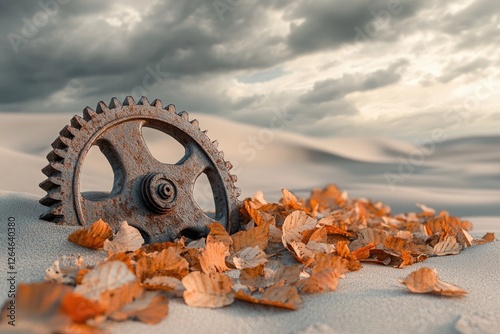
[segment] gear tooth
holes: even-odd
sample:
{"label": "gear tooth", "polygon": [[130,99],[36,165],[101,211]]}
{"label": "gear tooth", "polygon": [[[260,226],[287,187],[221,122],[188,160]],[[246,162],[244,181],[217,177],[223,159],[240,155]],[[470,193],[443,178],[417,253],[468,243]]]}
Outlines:
{"label": "gear tooth", "polygon": [[217,149],[219,145],[219,142],[216,140],[215,139],[212,143]]}
{"label": "gear tooth", "polygon": [[97,116],[98,113],[103,111],[99,111],[99,104],[103,102],[100,102],[98,105],[97,110],[98,110],[97,112],[93,109],[89,107],[86,107],[83,111],[83,116],[84,120],[89,121]]}
{"label": "gear tooth", "polygon": [[208,131],[209,130],[205,130],[201,131],[204,135],[207,135]]}
{"label": "gear tooth", "polygon": [[189,114],[185,111],[183,111],[178,114],[182,119],[183,119],[187,121],[189,121]]}
{"label": "gear tooth", "polygon": [[195,119],[190,122],[190,123],[198,129],[200,129],[198,120]]}
{"label": "gear tooth", "polygon": [[113,109],[118,108],[122,106],[122,103],[115,97],[113,97],[110,101],[109,105],[109,109]]}
{"label": "gear tooth", "polygon": [[47,193],[47,195],[40,200],[39,203],[45,206],[53,206],[54,204],[61,203],[61,197],[60,193],[56,190],[57,191],[52,190]]}
{"label": "gear tooth", "polygon": [[55,217],[50,211],[47,212],[39,216],[40,219],[48,221],[53,221]]}
{"label": "gear tooth", "polygon": [[221,149],[221,151],[219,151],[219,155],[223,160],[224,158],[224,153]]}
{"label": "gear tooth", "polygon": [[161,100],[159,99],[155,99],[151,104],[151,106],[157,107],[158,108],[162,108],[163,110],[163,104]]}
{"label": "gear tooth", "polygon": [[75,128],[69,125],[67,125],[59,132],[60,136],[64,137],[71,140],[72,139],[78,134],[78,130]]}
{"label": "gear tooth", "polygon": [[129,96],[125,97],[125,98],[123,102],[123,106],[131,106],[136,105],[136,103],[132,96]]}
{"label": "gear tooth", "polygon": [[234,190],[237,198],[238,197],[242,194],[240,193],[242,193],[241,188],[237,187],[234,188]]}
{"label": "gear tooth", "polygon": [[234,167],[233,166],[231,162],[230,161],[226,161],[225,164],[227,169],[230,170]]}
{"label": "gear tooth", "polygon": [[138,104],[138,105],[142,105],[147,106],[151,105],[151,104],[148,99],[144,96],[142,96],[139,101]]}
{"label": "gear tooth", "polygon": [[62,149],[56,148],[52,151],[48,153],[47,158],[49,161],[58,162],[63,162],[65,157],[66,157],[66,151]]}
{"label": "gear tooth", "polygon": [[96,113],[95,117],[98,114],[103,113],[109,110],[108,106],[102,101],[99,101],[96,108]]}
{"label": "gear tooth", "polygon": [[175,105],[171,104],[169,104],[168,106],[167,104],[167,107],[164,108],[171,113],[176,113]]}
{"label": "gear tooth", "polygon": [[87,121],[83,119],[83,118],[78,115],[75,115],[71,120],[71,126],[79,130],[83,127],[85,127],[87,123]]}
{"label": "gear tooth", "polygon": [[233,183],[237,182],[238,180],[238,179],[237,175],[231,174],[230,176]]}
{"label": "gear tooth", "polygon": [[42,169],[42,173],[48,177],[60,175],[62,170],[63,165],[57,162],[50,162],[49,164]]}
{"label": "gear tooth", "polygon": [[62,136],[60,136],[51,144],[52,148],[56,149],[64,149],[68,147],[69,147],[69,143],[72,141],[67,138]]}
{"label": "gear tooth", "polygon": [[49,178],[45,180],[39,184],[39,187],[44,190],[47,191],[60,187],[60,184],[56,183],[55,181],[56,179],[52,177],[49,177]]}

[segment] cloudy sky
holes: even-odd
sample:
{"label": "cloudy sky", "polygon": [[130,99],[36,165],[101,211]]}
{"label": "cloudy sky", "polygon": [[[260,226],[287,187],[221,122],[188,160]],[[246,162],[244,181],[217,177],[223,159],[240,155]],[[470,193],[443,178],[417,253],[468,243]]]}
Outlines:
{"label": "cloudy sky", "polygon": [[490,0],[425,1],[415,0],[269,0],[265,1],[247,0],[149,0],[135,1],[67,0],[15,1],[0,0],[0,112],[80,112],[84,107],[115,96],[122,99],[126,96],[157,98],[176,105],[177,109],[211,114],[264,127],[278,126],[294,132],[312,136],[340,136],[383,135],[409,139],[429,136],[435,129],[443,129],[451,136],[500,133],[500,11],[500,1]]}

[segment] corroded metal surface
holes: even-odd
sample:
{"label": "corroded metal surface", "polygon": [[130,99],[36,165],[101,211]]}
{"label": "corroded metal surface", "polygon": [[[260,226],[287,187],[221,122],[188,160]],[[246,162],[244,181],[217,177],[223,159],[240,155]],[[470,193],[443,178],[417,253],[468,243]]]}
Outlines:
{"label": "corroded metal surface", "polygon": [[[230,174],[231,163],[224,160],[223,152],[217,150],[217,141],[211,142],[205,131],[200,131],[197,120],[190,121],[187,112],[176,113],[173,104],[163,108],[161,101],[157,100],[150,104],[144,96],[137,104],[131,97],[127,97],[122,104],[114,97],[108,105],[100,101],[95,111],[88,107],[83,110],[83,117],[75,116],[52,144],[53,150],[47,156],[49,163],[42,171],[48,178],[39,185],[48,194],[39,201],[50,209],[40,218],[62,224],[87,226],[101,217],[116,229],[122,220],[126,220],[141,231],[148,243],[170,240],[183,234],[188,235],[205,234],[209,223],[217,221],[222,223],[231,233],[239,229],[239,200],[240,190],[233,185],[237,177]],[[86,155],[94,144],[98,146],[110,163],[114,173],[113,190],[109,193],[80,193],[80,174]],[[151,155],[142,135],[142,127],[154,128],[175,138],[185,149],[185,156],[176,164],[161,163]],[[208,216],[197,204],[193,196],[194,184],[202,173],[206,174],[212,189],[216,211],[213,217]]]}

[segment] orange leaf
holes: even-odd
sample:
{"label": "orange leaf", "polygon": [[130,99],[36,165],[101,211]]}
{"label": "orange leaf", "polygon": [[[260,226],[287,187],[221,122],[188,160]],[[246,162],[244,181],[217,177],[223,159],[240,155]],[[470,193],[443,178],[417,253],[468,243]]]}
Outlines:
{"label": "orange leaf", "polygon": [[149,324],[157,324],[167,316],[168,312],[168,301],[166,297],[160,296],[154,292],[146,292],[143,297],[137,299],[118,310],[110,314],[111,319],[119,321],[124,321],[129,319],[136,320]]}
{"label": "orange leaf", "polygon": [[62,300],[61,305],[61,311],[71,317],[73,321],[83,323],[90,319],[93,319],[100,315],[104,313],[104,310],[98,302],[92,301],[77,293],[72,292],[65,295]]}
{"label": "orange leaf", "polygon": [[458,296],[463,295],[468,293],[465,290],[453,285],[439,280],[436,271],[426,267],[423,267],[418,270],[413,272],[408,275],[402,283],[412,292],[417,293],[433,293],[446,296]]}
{"label": "orange leaf", "polygon": [[236,292],[235,297],[238,299],[254,303],[273,306],[295,310],[299,309],[303,303],[296,287],[286,284],[283,280],[267,288],[262,292],[258,290],[252,292],[250,289],[243,289]]}
{"label": "orange leaf", "polygon": [[188,274],[189,270],[189,264],[186,259],[180,256],[180,251],[174,247],[170,247],[158,253],[149,253],[139,259],[136,266],[136,276],[142,281],[147,278],[150,278],[156,276],[168,276],[180,279]]}
{"label": "orange leaf", "polygon": [[224,243],[220,242],[210,242],[212,243],[207,243],[206,247],[201,253],[199,258],[201,267],[204,273],[209,274],[219,272],[223,272],[229,270],[225,262],[226,257],[230,254],[228,248]]}
{"label": "orange leaf", "polygon": [[269,223],[263,221],[261,224],[246,231],[240,231],[232,235],[233,245],[234,251],[238,252],[239,251],[244,248],[257,246],[264,251],[267,246],[269,238]]}
{"label": "orange leaf", "polygon": [[109,239],[113,234],[111,227],[101,219],[90,225],[89,229],[84,229],[75,231],[68,236],[69,241],[78,245],[83,246],[88,248],[97,249],[103,248],[105,240]]}
{"label": "orange leaf", "polygon": [[216,273],[209,275],[196,271],[189,274],[181,280],[186,290],[183,294],[185,303],[191,306],[197,307],[218,308],[234,303],[234,293],[231,280],[228,276]]}

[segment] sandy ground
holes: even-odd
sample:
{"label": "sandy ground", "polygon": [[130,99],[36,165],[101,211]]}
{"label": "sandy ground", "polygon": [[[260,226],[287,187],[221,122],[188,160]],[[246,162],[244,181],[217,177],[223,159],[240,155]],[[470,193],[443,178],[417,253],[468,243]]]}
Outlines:
{"label": "sandy ground", "polygon": [[[415,210],[415,203],[422,202],[439,210],[448,209],[452,215],[465,216],[474,223],[474,236],[489,231],[500,234],[500,154],[498,148],[500,137],[479,137],[445,141],[436,144],[432,154],[426,154],[421,162],[411,165],[412,171],[393,187],[388,185],[385,173],[397,174],[400,166],[420,149],[415,144],[384,138],[337,138],[328,140],[305,138],[285,132],[271,132],[251,127],[204,115],[197,115],[202,128],[208,129],[211,137],[218,140],[227,157],[235,166],[244,197],[262,189],[271,200],[278,199],[280,188],[285,187],[305,197],[311,187],[337,183],[352,196],[384,200],[397,212]],[[216,310],[189,308],[180,300],[171,300],[169,317],[157,326],[129,322],[113,325],[110,329],[113,333],[134,332],[165,333],[457,333],[497,333],[500,326],[500,243],[495,243],[467,249],[457,256],[434,258],[405,269],[396,269],[367,264],[362,271],[347,274],[335,293],[305,297],[304,308],[294,312],[253,305],[238,301],[230,307]],[[0,114],[0,229],[1,261],[6,267],[6,226],[9,216],[16,219],[18,279],[26,283],[41,280],[44,271],[59,255],[77,253],[95,259],[100,255],[67,242],[66,237],[75,228],[58,226],[37,219],[44,209],[37,201],[44,195],[38,185],[45,177],[40,171],[46,164],[45,156],[50,150],[50,144],[72,115],[26,115]],[[470,294],[463,298],[451,299],[408,293],[397,280],[423,265],[437,269],[441,279],[465,288]],[[98,160],[88,160],[84,169],[87,190],[105,190],[111,174]],[[164,138],[161,133],[148,137],[151,151],[162,151]],[[1,268],[0,300],[6,299],[6,270]],[[201,205],[209,205],[209,200],[202,192],[198,197]],[[176,158],[167,152],[161,159]]]}

